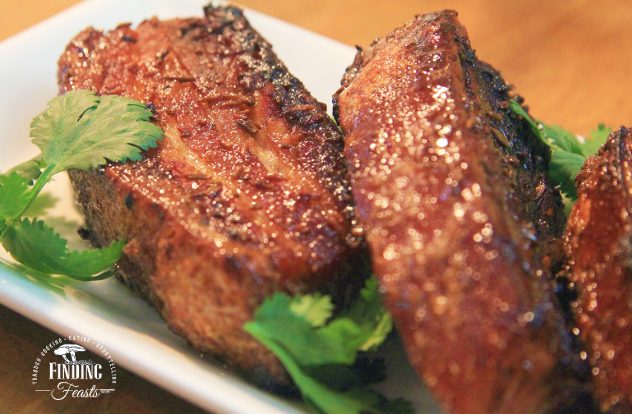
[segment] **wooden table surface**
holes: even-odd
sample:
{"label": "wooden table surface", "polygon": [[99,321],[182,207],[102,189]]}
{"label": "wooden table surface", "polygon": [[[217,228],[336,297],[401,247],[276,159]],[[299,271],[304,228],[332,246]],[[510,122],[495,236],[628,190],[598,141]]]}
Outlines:
{"label": "wooden table surface", "polygon": [[[627,104],[632,70],[632,2],[603,2],[592,0],[547,1],[543,0],[446,0],[372,0],[265,1],[241,0],[239,3],[349,44],[368,45],[373,38],[385,34],[415,14],[447,7],[457,9],[479,57],[493,64],[527,101],[534,115],[550,123],[557,123],[585,135],[601,121],[611,126],[632,125],[632,105]],[[49,398],[38,398],[32,391],[29,378],[33,356],[39,352],[42,346],[57,335],[0,306],[0,413],[194,413],[199,411],[181,400],[126,371],[121,370],[118,390],[103,403],[73,401],[54,405]],[[77,0],[0,0],[0,41],[74,4]]]}

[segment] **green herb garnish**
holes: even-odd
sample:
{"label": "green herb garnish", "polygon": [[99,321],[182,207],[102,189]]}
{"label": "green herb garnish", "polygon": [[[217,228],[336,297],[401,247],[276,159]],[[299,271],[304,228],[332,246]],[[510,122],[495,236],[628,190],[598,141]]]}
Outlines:
{"label": "green herb garnish", "polygon": [[71,169],[87,170],[110,161],[141,160],[143,150],[156,146],[164,131],[150,122],[152,114],[141,102],[119,96],[97,96],[89,91],[81,90],[66,93],[51,100],[46,110],[34,118],[31,124],[31,136],[34,144],[39,147],[41,154],[34,158],[15,167],[8,172],[0,175],[0,241],[13,258],[37,274],[61,275],[80,280],[98,280],[112,275],[111,267],[119,259],[124,245],[124,241],[118,241],[105,248],[69,251],[65,240],[41,220],[34,218],[24,218],[40,212],[52,202],[52,198],[37,198],[43,188],[55,174]]}
{"label": "green herb garnish", "polygon": [[[383,306],[376,279],[370,278],[351,307],[333,316],[334,308],[330,296],[315,294],[292,297],[281,293],[276,293],[265,301],[257,310],[253,320],[244,325],[244,329],[278,357],[289,373],[307,403],[318,412],[333,414],[387,413],[412,413],[412,406],[404,400],[388,400],[380,394],[368,388],[368,384],[384,378],[380,362],[369,362],[364,358],[359,358],[361,352],[374,350],[385,340],[392,328],[391,316]],[[374,370],[369,376],[365,374]]]}
{"label": "green herb garnish", "polygon": [[554,184],[558,186],[563,196],[566,211],[568,211],[577,198],[575,179],[587,158],[595,154],[605,142],[611,130],[603,124],[599,124],[597,128],[591,132],[590,137],[582,142],[576,135],[558,126],[545,124],[532,118],[517,101],[511,100],[509,106],[513,113],[523,118],[529,125],[534,134],[551,149],[551,159],[549,167],[548,176]]}

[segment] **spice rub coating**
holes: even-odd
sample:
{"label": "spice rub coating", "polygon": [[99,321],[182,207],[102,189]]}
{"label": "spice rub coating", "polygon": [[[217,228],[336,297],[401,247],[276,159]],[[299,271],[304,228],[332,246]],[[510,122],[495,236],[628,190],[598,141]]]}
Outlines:
{"label": "spice rub coating", "polygon": [[94,244],[106,245],[116,238],[128,240],[120,265],[120,277],[137,289],[157,308],[170,327],[198,349],[213,354],[266,386],[288,384],[288,377],[277,359],[241,329],[261,301],[276,290],[296,294],[314,290],[330,291],[337,299],[362,282],[365,272],[363,246],[352,234],[353,208],[342,151],[343,143],[339,130],[326,113],[326,106],[316,101],[279,60],[268,43],[250,25],[237,7],[206,7],[205,17],[161,21],[155,18],[143,22],[136,28],[124,24],[107,33],[89,28],[74,37],[59,60],[58,76],[61,93],[75,89],[91,89],[100,94],[119,94],[143,101],[155,112],[155,122],[166,131],[164,140],[139,163],[110,164],[94,172],[71,171],[70,177]]}
{"label": "spice rub coating", "polygon": [[591,411],[590,402],[580,409],[588,390],[584,382],[586,369],[572,353],[572,339],[553,293],[551,265],[560,259],[556,242],[562,234],[564,223],[560,194],[545,179],[550,152],[530,131],[526,123],[508,110],[509,88],[496,70],[477,59],[464,30],[451,10],[416,17],[366,50],[360,50],[345,76],[335,98],[337,119],[346,134],[345,150],[359,222],[364,226],[376,273],[412,364],[449,413],[528,413],[563,412],[565,406],[576,405],[570,412]]}
{"label": "spice rub coating", "polygon": [[632,130],[623,127],[612,133],[605,144],[596,155],[588,159],[577,177],[578,199],[570,214],[565,235],[565,247],[568,258],[567,276],[578,290],[579,298],[573,307],[581,337],[587,345],[587,353],[596,385],[596,393],[603,412],[622,413],[632,412],[632,210]]}

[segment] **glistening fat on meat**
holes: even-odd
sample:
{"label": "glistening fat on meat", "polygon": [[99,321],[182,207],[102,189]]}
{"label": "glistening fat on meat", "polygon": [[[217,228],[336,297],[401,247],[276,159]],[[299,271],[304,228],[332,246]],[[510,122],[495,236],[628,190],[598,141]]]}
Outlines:
{"label": "glistening fat on meat", "polygon": [[603,412],[622,414],[632,412],[632,200],[629,193],[632,186],[632,130],[622,127],[610,135],[606,143],[596,155],[587,160],[577,178],[578,199],[570,213],[565,236],[565,247],[568,258],[566,275],[578,291],[578,301],[573,305],[581,337],[587,344],[586,358],[591,362],[596,386],[596,394]]}
{"label": "glistening fat on meat", "polygon": [[139,290],[160,312],[170,327],[199,349],[211,353],[267,386],[288,385],[287,375],[276,358],[241,329],[263,298],[278,290],[294,294],[315,290],[328,291],[338,298],[362,283],[366,273],[363,249],[352,233],[353,210],[342,151],[343,145],[339,130],[326,114],[325,106],[315,100],[274,54],[270,45],[251,27],[238,7],[207,7],[205,17],[162,21],[154,18],[141,23],[136,29],[124,24],[107,33],[89,28],[74,37],[59,60],[59,90],[90,89],[100,94],[120,94],[143,101],[155,110],[155,120],[167,134],[157,149],[149,151],[142,162],[107,166],[96,172],[71,172],[70,177],[94,244],[104,245],[115,239],[128,240],[120,266],[120,277]]}
{"label": "glistening fat on meat", "polygon": [[454,11],[418,16],[357,54],[354,64],[349,67],[337,95],[337,118],[346,135],[345,148],[359,220],[366,228],[373,265],[406,348],[409,359],[448,412],[473,414],[502,413],[592,412],[585,364],[578,358],[552,290],[552,264],[560,260],[552,243],[561,236],[564,220],[559,192],[546,181],[549,150],[530,132],[526,123],[508,110],[509,88],[496,70],[478,60]]}

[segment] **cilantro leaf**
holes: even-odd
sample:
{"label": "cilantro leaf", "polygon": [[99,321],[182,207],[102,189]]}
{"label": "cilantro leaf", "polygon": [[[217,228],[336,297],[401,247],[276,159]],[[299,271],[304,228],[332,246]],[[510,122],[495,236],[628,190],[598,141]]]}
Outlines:
{"label": "cilantro leaf", "polygon": [[582,167],[586,159],[583,155],[575,153],[557,150],[559,151],[552,151],[550,164],[548,174],[552,181],[559,185],[560,191],[567,197],[573,200],[576,200],[577,196],[575,185],[575,179]]}
{"label": "cilantro leaf", "polygon": [[49,193],[40,193],[31,203],[28,207],[22,214],[22,216],[27,217],[34,217],[39,216],[45,214],[47,210],[55,206],[59,199],[53,195]]}
{"label": "cilantro leaf", "polygon": [[322,326],[331,316],[333,311],[333,304],[330,297],[326,295],[315,294],[311,295],[303,295],[290,302],[290,308],[293,313],[301,317],[310,323],[314,327]]}
{"label": "cilantro leaf", "polygon": [[350,366],[338,364],[313,366],[306,368],[310,376],[321,382],[326,383],[327,386],[335,390],[343,390],[361,387],[380,382],[386,379],[386,368],[384,360],[379,358],[369,358],[365,356],[358,355],[354,364]]}
{"label": "cilantro leaf", "polygon": [[[71,250],[67,252],[64,265],[65,269],[64,274],[79,279],[92,279],[94,275],[97,275],[110,270],[120,257],[123,249],[125,245],[125,241],[120,240],[112,243],[108,246],[103,248],[94,248],[82,250]],[[109,274],[113,274],[111,271]]]}
{"label": "cilantro leaf", "polygon": [[589,137],[583,145],[584,154],[588,157],[596,153],[599,149],[606,141],[608,137],[611,132],[611,128],[608,128],[604,123],[600,123],[595,130],[592,130]]}
{"label": "cilantro leaf", "polygon": [[352,369],[356,372],[356,375],[361,381],[360,385],[364,385],[374,383],[378,383],[383,381],[387,378],[386,371],[386,366],[383,359],[377,358],[358,357]]}
{"label": "cilantro leaf", "polygon": [[540,133],[550,141],[552,146],[560,150],[580,155],[583,155],[581,144],[574,134],[556,125],[548,125],[540,124],[541,126]]}
{"label": "cilantro leaf", "polygon": [[7,175],[0,175],[0,217],[6,221],[17,218],[28,205],[32,197],[31,190],[27,180],[21,176],[17,172],[13,172]]}
{"label": "cilantro leaf", "polygon": [[[348,364],[352,363],[355,358],[357,347],[350,344],[346,341],[350,335],[344,328],[355,329],[347,325],[333,330],[337,332],[332,332],[331,328],[323,333],[327,326],[315,328],[311,322],[292,311],[292,299],[287,295],[280,293],[276,293],[259,307],[255,315],[254,323],[281,343],[295,357],[300,357],[302,363],[306,365],[331,364],[339,363]],[[359,327],[352,333],[359,334]],[[250,325],[246,325],[247,331]]]}
{"label": "cilantro leaf", "polygon": [[89,249],[81,251],[68,251],[67,242],[63,239],[50,227],[40,220],[22,219],[14,225],[6,228],[2,236],[2,243],[4,247],[11,255],[15,259],[25,266],[39,272],[50,274],[62,274],[79,280],[91,280],[105,276],[101,273],[108,271],[120,256],[124,243],[120,242],[113,243],[108,247],[101,249]]}
{"label": "cilantro leaf", "polygon": [[31,125],[31,135],[34,143],[41,149],[43,163],[48,166],[54,166],[52,174],[72,168],[83,169],[93,168],[109,160],[113,161],[140,160],[142,151],[157,145],[157,141],[163,136],[163,131],[149,121],[153,113],[142,104],[129,98],[111,95],[99,97],[88,91],[75,91],[55,98],[50,101],[46,110],[35,118]]}
{"label": "cilantro leaf", "polygon": [[0,177],[0,241],[12,257],[35,273],[64,275],[79,280],[98,280],[112,275],[111,268],[121,255],[124,242],[114,242],[107,248],[69,251],[66,240],[40,220],[21,219],[21,217],[41,214],[55,203],[56,199],[49,195],[38,196],[44,187],[55,174],[70,169],[90,169],[109,161],[136,161],[141,159],[143,150],[157,146],[157,142],[163,135],[163,131],[151,122],[152,113],[145,105],[132,99],[115,95],[98,96],[88,90],[70,91],[50,101],[46,110],[34,118],[31,124],[31,135],[33,142],[41,149],[41,154],[19,165]]}
{"label": "cilantro leaf", "polygon": [[[326,385],[312,378],[281,345],[265,336],[260,337],[254,336],[279,358],[300,390],[305,402],[314,407],[317,412],[329,414],[362,414],[366,413],[377,414],[386,413],[391,414],[412,414],[413,412],[410,406],[391,405],[381,396],[372,390],[362,390],[355,388],[345,391],[338,391],[330,388]],[[395,408],[401,411],[386,411],[386,409]]]}
{"label": "cilantro leaf", "polygon": [[[357,356],[359,352],[374,349],[382,343],[392,329],[392,322],[389,314],[383,307],[377,281],[371,278],[349,309],[338,312],[334,317],[331,297],[317,294],[293,297],[277,292],[269,298],[257,309],[253,320],[244,325],[244,329],[276,355],[287,369],[306,401],[320,412],[329,413],[405,413],[412,412],[406,404],[388,401],[379,394],[365,387],[369,381],[382,379],[383,368],[374,375],[363,378],[362,366],[372,365]],[[373,367],[380,367],[379,363]]]}
{"label": "cilantro leaf", "polygon": [[558,126],[552,125],[547,125],[533,119],[518,102],[511,100],[509,107],[512,112],[527,122],[532,132],[551,149],[551,157],[548,174],[549,179],[558,186],[562,194],[566,212],[570,211],[570,208],[577,198],[575,179],[587,158],[595,154],[605,142],[611,130],[603,124],[599,124],[596,130],[592,131],[590,139],[582,141],[574,134]]}
{"label": "cilantro leaf", "polygon": [[390,315],[382,305],[382,299],[380,294],[378,281],[374,278],[369,278],[360,293],[360,299],[355,302],[351,308],[347,316],[367,332],[364,342],[358,347],[362,351],[372,350],[381,344],[392,330],[392,320]]}
{"label": "cilantro leaf", "polygon": [[539,126],[531,117],[525,109],[521,105],[521,104],[514,100],[509,100],[509,108],[513,113],[517,115],[525,121],[526,121],[531,129],[536,135],[540,137]]}
{"label": "cilantro leaf", "polygon": [[352,364],[358,352],[370,350],[380,344],[392,329],[392,322],[389,314],[382,305],[377,280],[370,279],[351,308],[323,325],[331,314],[331,301],[329,297],[308,295],[293,298],[277,292],[259,307],[255,315],[255,321],[273,335],[293,355],[301,358],[301,363],[306,366],[332,364]]}
{"label": "cilantro leaf", "polygon": [[7,173],[10,174],[14,172],[28,180],[35,180],[40,176],[42,167],[41,157],[37,155],[37,157],[22,163],[14,167]]}

